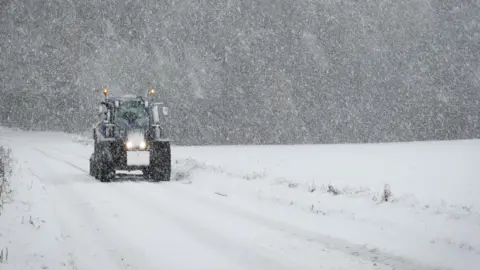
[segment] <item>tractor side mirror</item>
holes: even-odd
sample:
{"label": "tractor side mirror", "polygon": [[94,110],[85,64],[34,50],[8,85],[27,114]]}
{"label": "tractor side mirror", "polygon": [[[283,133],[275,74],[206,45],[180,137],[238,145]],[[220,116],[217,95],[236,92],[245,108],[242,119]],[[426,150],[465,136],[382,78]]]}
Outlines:
{"label": "tractor side mirror", "polygon": [[153,108],[152,113],[153,113],[152,117],[153,115],[153,123],[158,124],[160,121],[159,110],[158,105],[155,105]]}
{"label": "tractor side mirror", "polygon": [[169,111],[168,107],[164,106],[163,105],[162,111],[164,116],[167,116],[169,112]]}
{"label": "tractor side mirror", "polygon": [[103,110],[103,106],[101,105],[99,105],[98,108],[98,113],[101,114]]}
{"label": "tractor side mirror", "polygon": [[147,101],[146,100],[144,104],[145,108],[148,108],[149,106],[149,102]]}

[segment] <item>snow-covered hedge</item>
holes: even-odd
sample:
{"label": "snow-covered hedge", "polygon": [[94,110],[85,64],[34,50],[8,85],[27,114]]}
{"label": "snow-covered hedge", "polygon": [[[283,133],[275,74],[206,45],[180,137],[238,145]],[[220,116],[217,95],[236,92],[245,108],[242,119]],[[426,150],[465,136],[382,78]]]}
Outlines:
{"label": "snow-covered hedge", "polygon": [[4,201],[6,196],[9,192],[9,184],[8,179],[11,174],[12,169],[11,168],[11,164],[10,149],[0,146],[0,214],[3,207]]}

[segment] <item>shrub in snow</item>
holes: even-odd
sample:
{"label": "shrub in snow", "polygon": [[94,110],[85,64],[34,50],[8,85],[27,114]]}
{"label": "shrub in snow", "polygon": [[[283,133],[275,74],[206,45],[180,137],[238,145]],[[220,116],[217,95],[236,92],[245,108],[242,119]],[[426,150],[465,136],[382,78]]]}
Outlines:
{"label": "shrub in snow", "polygon": [[249,174],[244,175],[243,178],[246,180],[252,180],[261,179],[266,177],[266,171],[261,171],[263,172],[253,172]]}
{"label": "shrub in snow", "polygon": [[188,171],[177,171],[176,173],[175,171],[174,178],[177,182],[178,181],[186,179],[190,177],[190,172]]}
{"label": "shrub in snow", "polygon": [[317,214],[325,215],[327,214],[323,211],[316,209],[315,208],[315,207],[312,203],[310,210],[310,212]]}
{"label": "shrub in snow", "polygon": [[316,188],[314,180],[311,184],[308,184],[307,189],[308,187],[308,192],[312,193],[315,192]]}
{"label": "shrub in snow", "polygon": [[340,191],[336,188],[331,185],[329,185],[328,188],[327,192],[332,193],[334,195],[339,195],[340,193]]}
{"label": "shrub in snow", "polygon": [[2,210],[4,201],[6,194],[10,193],[9,192],[8,177],[10,176],[11,172],[11,167],[10,150],[0,146],[0,215]]}
{"label": "shrub in snow", "polygon": [[391,201],[392,197],[392,195],[391,188],[389,184],[385,184],[383,192],[381,198],[381,202],[387,202]]}
{"label": "shrub in snow", "polygon": [[0,252],[0,263],[4,263],[7,262],[8,258],[8,248],[4,248],[6,249],[2,249]]}
{"label": "shrub in snow", "polygon": [[299,184],[298,183],[290,182],[288,184],[289,189],[290,188],[294,188],[298,187]]}

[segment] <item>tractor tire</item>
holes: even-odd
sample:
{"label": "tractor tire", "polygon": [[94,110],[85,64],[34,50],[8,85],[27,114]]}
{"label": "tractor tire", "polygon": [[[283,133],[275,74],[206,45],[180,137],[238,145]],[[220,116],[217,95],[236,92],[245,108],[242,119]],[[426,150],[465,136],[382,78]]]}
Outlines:
{"label": "tractor tire", "polygon": [[114,180],[115,178],[115,173],[114,160],[111,151],[111,144],[104,144],[100,149],[99,156],[97,162],[97,174],[98,179],[102,182],[110,182]]}
{"label": "tractor tire", "polygon": [[155,182],[164,181],[170,181],[171,173],[171,151],[169,142],[157,142],[154,147],[150,164],[149,169],[148,168],[150,178]]}
{"label": "tractor tire", "polygon": [[152,174],[150,170],[150,168],[144,168],[143,170],[142,168],[143,178],[146,180],[150,180],[152,178]]}
{"label": "tractor tire", "polygon": [[154,182],[166,181],[170,181],[171,174],[171,170],[169,164],[167,164],[163,163],[165,164],[160,164],[158,167],[154,169],[152,174],[151,176],[151,180],[152,178]]}
{"label": "tractor tire", "polygon": [[99,173],[98,177],[101,182],[110,182],[114,180],[115,176],[115,171],[111,165],[107,163],[102,163],[99,169]]}
{"label": "tractor tire", "polygon": [[94,162],[92,158],[90,158],[89,161],[89,172],[90,176],[92,176],[96,178],[97,178],[96,175],[96,169],[94,165]]}

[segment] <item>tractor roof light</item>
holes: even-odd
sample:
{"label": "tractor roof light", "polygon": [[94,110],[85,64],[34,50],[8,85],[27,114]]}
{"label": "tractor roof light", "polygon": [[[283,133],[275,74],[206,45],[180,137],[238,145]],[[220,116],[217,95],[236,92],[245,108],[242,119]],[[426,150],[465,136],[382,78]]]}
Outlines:
{"label": "tractor roof light", "polygon": [[148,92],[148,94],[147,99],[152,100],[153,100],[153,97],[156,92],[156,90],[154,89],[150,89]]}
{"label": "tractor roof light", "polygon": [[103,91],[104,96],[106,97],[108,93],[108,89],[106,88],[104,88]]}

